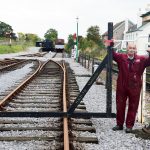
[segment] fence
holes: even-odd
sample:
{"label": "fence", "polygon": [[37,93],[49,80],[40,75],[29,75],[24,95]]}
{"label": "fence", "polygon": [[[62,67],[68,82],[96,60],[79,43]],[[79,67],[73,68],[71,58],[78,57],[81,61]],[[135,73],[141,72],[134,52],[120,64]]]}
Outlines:
{"label": "fence", "polygon": [[89,55],[84,54],[80,54],[78,60],[79,63],[84,67],[89,70],[91,70],[91,74],[95,73],[94,72],[94,69],[95,65],[99,65],[101,62],[99,59],[92,57]]}

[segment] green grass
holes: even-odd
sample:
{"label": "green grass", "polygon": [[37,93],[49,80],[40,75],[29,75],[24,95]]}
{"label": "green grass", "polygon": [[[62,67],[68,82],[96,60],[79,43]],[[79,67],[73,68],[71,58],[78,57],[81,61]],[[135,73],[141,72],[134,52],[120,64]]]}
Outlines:
{"label": "green grass", "polygon": [[28,47],[30,47],[30,45],[26,44],[22,45],[11,45],[13,46],[5,45],[0,45],[0,54],[6,54],[11,53],[15,53],[23,51]]}

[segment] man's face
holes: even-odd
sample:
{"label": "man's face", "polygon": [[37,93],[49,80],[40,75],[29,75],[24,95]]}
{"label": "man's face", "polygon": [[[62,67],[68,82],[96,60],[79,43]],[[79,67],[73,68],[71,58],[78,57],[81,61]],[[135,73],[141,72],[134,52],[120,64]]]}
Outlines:
{"label": "man's face", "polygon": [[129,56],[133,56],[137,51],[136,46],[132,44],[129,44],[127,49],[127,53]]}

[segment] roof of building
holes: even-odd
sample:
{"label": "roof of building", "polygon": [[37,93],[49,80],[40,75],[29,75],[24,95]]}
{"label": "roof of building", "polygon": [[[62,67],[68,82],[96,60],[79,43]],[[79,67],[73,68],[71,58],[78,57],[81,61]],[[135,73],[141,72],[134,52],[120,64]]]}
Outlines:
{"label": "roof of building", "polygon": [[[113,26],[113,30],[114,30],[123,23],[124,23],[124,21],[120,21],[122,22],[117,23]],[[108,35],[108,31],[107,31],[101,36],[107,36]]]}
{"label": "roof of building", "polygon": [[137,23],[134,27],[133,25],[133,29],[132,27],[126,32],[129,33],[137,31],[142,31],[141,28],[145,26],[145,25],[149,23],[150,22],[144,22],[141,26],[137,28]]}
{"label": "roof of building", "polygon": [[[145,25],[149,23],[149,21],[143,21],[141,26],[137,28],[137,25],[134,26],[130,28],[128,28],[130,29],[126,32],[129,33],[137,31],[141,31],[141,28],[145,26]],[[142,18],[150,15],[150,11],[149,11],[145,13],[140,16],[141,18],[142,16]]]}
{"label": "roof of building", "polygon": [[[117,23],[113,26],[113,30],[114,30],[120,26],[122,24],[126,22],[124,21],[122,21]],[[107,36],[108,35],[108,31],[106,32],[101,36]],[[134,24],[133,25],[135,24],[129,20],[128,20],[130,24]]]}
{"label": "roof of building", "polygon": [[144,17],[150,15],[150,11],[146,12],[146,13],[141,15],[141,17]]}

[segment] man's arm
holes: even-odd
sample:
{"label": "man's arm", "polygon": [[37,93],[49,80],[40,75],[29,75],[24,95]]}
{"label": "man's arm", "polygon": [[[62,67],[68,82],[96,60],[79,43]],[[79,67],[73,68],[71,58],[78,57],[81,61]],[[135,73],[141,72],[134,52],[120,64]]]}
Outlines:
{"label": "man's arm", "polygon": [[121,59],[121,55],[123,54],[119,53],[115,53],[117,52],[113,49],[113,57],[114,61],[119,62]]}
{"label": "man's arm", "polygon": [[[121,55],[122,54],[116,53],[116,52],[114,48],[112,48],[113,58],[114,61],[119,62]],[[109,46],[113,47],[114,45],[114,39],[110,40],[105,40],[104,42],[105,46]]]}

